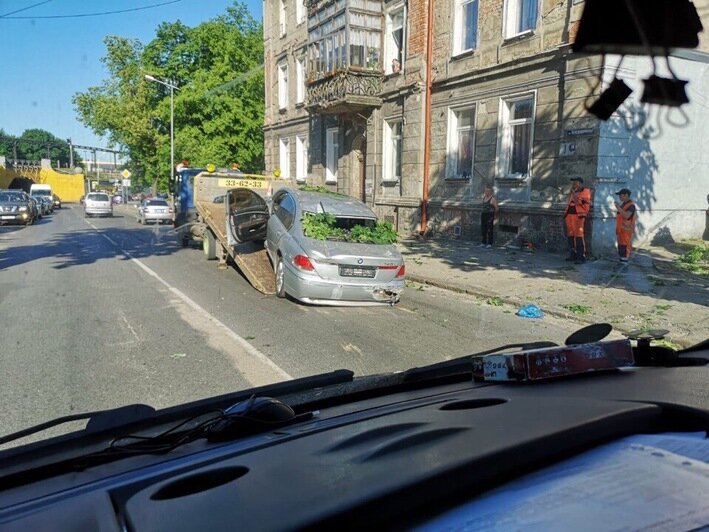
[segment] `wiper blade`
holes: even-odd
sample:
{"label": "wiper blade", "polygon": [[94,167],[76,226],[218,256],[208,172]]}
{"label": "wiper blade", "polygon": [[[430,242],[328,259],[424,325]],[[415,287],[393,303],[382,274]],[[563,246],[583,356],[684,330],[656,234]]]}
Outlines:
{"label": "wiper blade", "polygon": [[0,437],[0,445],[2,445],[57,426],[75,421],[88,420],[84,433],[98,432],[142,420],[154,415],[156,411],[153,407],[142,404],[134,404],[117,408],[76,414],[61,417]]}

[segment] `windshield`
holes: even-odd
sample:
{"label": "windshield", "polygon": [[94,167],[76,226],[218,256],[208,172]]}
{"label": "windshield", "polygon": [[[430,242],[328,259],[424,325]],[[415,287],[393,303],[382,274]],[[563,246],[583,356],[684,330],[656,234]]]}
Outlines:
{"label": "windshield", "polygon": [[[56,2],[1,1],[0,26],[4,77],[0,102],[0,189],[14,189],[62,199],[52,212],[40,201],[21,213],[0,211],[1,433],[8,433],[61,416],[141,403],[158,409],[295,378],[350,368],[358,376],[402,371],[518,342],[563,342],[573,331],[592,323],[611,323],[611,339],[646,333],[654,343],[678,349],[709,338],[709,167],[705,147],[709,134],[709,40],[703,31],[698,49],[673,49],[669,58],[617,53],[576,53],[571,49],[586,2],[575,0],[436,0],[432,31],[427,32],[427,2],[256,0]],[[654,76],[688,82],[671,105],[645,81]],[[13,445],[83,427],[79,423],[38,434]],[[709,1],[695,1],[704,27],[709,26]],[[21,197],[2,192],[0,201],[20,202]]]}

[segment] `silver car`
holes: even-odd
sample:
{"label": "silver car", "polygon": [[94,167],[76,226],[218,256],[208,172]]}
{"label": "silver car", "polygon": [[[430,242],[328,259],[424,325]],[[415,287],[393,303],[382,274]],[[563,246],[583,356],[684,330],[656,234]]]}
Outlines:
{"label": "silver car", "polygon": [[137,206],[137,219],[138,223],[147,224],[148,222],[165,223],[171,223],[173,220],[173,210],[166,200],[162,199],[147,199]]}
{"label": "silver car", "polygon": [[99,192],[93,192],[88,194],[87,194],[84,200],[84,211],[85,217],[96,216],[94,215],[103,216],[113,216],[113,209],[111,201],[108,194]]}
{"label": "silver car", "polygon": [[393,304],[398,302],[405,285],[405,267],[403,257],[393,244],[380,244],[345,241],[341,238],[330,239],[321,235],[316,235],[321,239],[305,236],[304,225],[308,225],[309,216],[327,213],[338,230],[346,232],[378,227],[376,214],[363,203],[351,197],[284,188],[274,193],[266,234],[266,249],[274,267],[277,295],[282,298],[287,295],[305,303],[329,305],[360,305]]}

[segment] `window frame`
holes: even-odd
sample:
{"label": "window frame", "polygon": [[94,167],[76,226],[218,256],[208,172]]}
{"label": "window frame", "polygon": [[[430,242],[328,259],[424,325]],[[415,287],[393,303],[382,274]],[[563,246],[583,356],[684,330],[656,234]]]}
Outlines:
{"label": "window frame", "polygon": [[[477,49],[479,42],[479,18],[480,0],[454,0],[453,34],[453,51],[452,55],[455,56],[467,53]],[[468,28],[464,28],[462,23],[464,10],[465,5],[473,2],[477,3],[476,12],[475,37],[475,42],[472,48],[463,48],[464,39],[463,30]]]}
{"label": "window frame", "polygon": [[287,33],[287,15],[286,0],[280,0],[279,11],[279,35],[282,39]]}
{"label": "window frame", "polygon": [[307,12],[305,6],[304,0],[295,0],[296,14],[296,25],[300,25],[306,21],[307,17]]}
{"label": "window frame", "polygon": [[[524,180],[530,178],[534,149],[534,134],[536,113],[537,91],[534,91],[511,95],[500,98],[498,120],[497,165],[498,176],[507,179],[515,179]],[[527,165],[527,170],[524,174],[510,172],[511,164],[512,152],[514,147],[512,142],[514,137],[512,133],[514,126],[522,125],[529,122],[529,149]],[[509,118],[512,104],[531,99],[531,117],[527,119],[518,119],[511,121]]]}
{"label": "window frame", "polygon": [[[475,146],[478,115],[477,103],[471,103],[461,106],[451,107],[448,111],[448,128],[447,132],[446,165],[445,180],[467,180],[472,179],[475,162],[475,157],[476,151]],[[461,131],[472,131],[472,154],[470,172],[469,176],[462,175],[458,167],[459,163],[459,155],[457,151],[459,143],[459,136]],[[459,114],[466,111],[473,111],[473,116],[472,125],[464,128],[458,127]],[[456,153],[456,157],[453,157],[453,153]]]}
{"label": "window frame", "polygon": [[[537,29],[539,21],[539,0],[505,0],[503,18],[503,35],[504,39],[512,39],[521,36],[533,33]],[[522,6],[523,2],[535,2],[535,6],[536,14],[533,26],[529,28],[520,29],[522,12]]]}
{"label": "window frame", "polygon": [[296,99],[295,101],[296,105],[304,103],[305,99],[305,95],[306,89],[305,85],[306,77],[306,59],[304,54],[296,58]]}
{"label": "window frame", "polygon": [[278,102],[279,110],[284,110],[288,108],[289,98],[288,75],[288,65],[287,61],[282,61],[278,63]]}
{"label": "window frame", "polygon": [[279,160],[280,178],[285,179],[290,178],[290,139],[287,137],[279,137]]}
{"label": "window frame", "polygon": [[337,183],[338,179],[339,142],[339,127],[331,127],[326,129],[326,140],[325,183],[332,184]]}
{"label": "window frame", "polygon": [[[400,181],[402,176],[396,175],[397,165],[395,156],[398,155],[399,162],[398,166],[401,174],[403,158],[403,118],[398,117],[383,120],[383,146],[382,152],[383,156],[382,173],[382,181],[391,183]],[[393,141],[398,137],[398,154],[395,153]],[[398,136],[393,135],[394,128],[398,125],[400,129]]]}
{"label": "window frame", "polygon": [[308,147],[308,141],[306,135],[296,135],[296,181],[302,182],[306,181],[307,177]]}
{"label": "window frame", "polygon": [[394,29],[392,21],[394,16],[401,12],[402,16],[401,30],[402,34],[401,45],[397,55],[400,56],[399,74],[403,70],[405,61],[408,17],[407,14],[406,3],[402,1],[386,8],[384,30],[384,48],[383,52],[384,60],[383,70],[386,75],[394,74],[392,63],[396,57],[391,57],[392,47],[395,46],[392,34]]}

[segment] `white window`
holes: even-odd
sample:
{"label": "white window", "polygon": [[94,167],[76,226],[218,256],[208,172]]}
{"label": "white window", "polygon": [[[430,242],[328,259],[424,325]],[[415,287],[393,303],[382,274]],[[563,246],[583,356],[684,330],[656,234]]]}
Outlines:
{"label": "white window", "polygon": [[339,132],[338,128],[329,128],[326,133],[326,183],[336,183],[338,175],[338,161],[339,153],[338,138]]}
{"label": "white window", "polygon": [[280,0],[279,18],[279,22],[280,36],[282,37],[286,35],[287,29],[287,19],[286,4],[286,0]]}
{"label": "white window", "polygon": [[397,73],[403,68],[404,56],[405,13],[404,5],[401,4],[390,9],[387,14],[386,19],[386,34],[384,64],[384,71],[388,74]]}
{"label": "white window", "polygon": [[475,128],[475,118],[476,116],[475,107],[463,109],[453,110],[449,111],[448,145],[447,154],[446,177],[450,179],[467,179],[472,177],[474,158]]}
{"label": "white window", "polygon": [[392,181],[401,180],[402,158],[402,120],[384,121],[383,150],[383,180]]}
{"label": "white window", "polygon": [[455,5],[454,30],[454,54],[462,53],[476,48],[478,35],[478,8],[479,0],[456,0]]}
{"label": "white window", "polygon": [[278,65],[278,84],[279,106],[280,109],[285,109],[288,105],[288,67],[287,63],[282,63]]}
{"label": "white window", "polygon": [[279,157],[280,177],[286,179],[290,177],[290,144],[288,138],[280,138],[279,141]]}
{"label": "white window", "polygon": [[304,0],[295,0],[296,6],[296,24],[300,24],[304,22],[306,18],[306,12]]}
{"label": "white window", "polygon": [[308,155],[307,140],[305,136],[296,136],[296,180],[303,181],[306,179],[307,175]]}
{"label": "white window", "polygon": [[500,176],[524,178],[530,175],[530,169],[532,146],[532,138],[534,111],[534,95],[528,95],[523,97],[505,100],[501,100],[500,112],[498,160]]}
{"label": "white window", "polygon": [[506,0],[505,9],[504,36],[507,38],[532,30],[536,28],[538,13],[538,0]]}
{"label": "white window", "polygon": [[305,98],[305,57],[301,57],[296,60],[296,103],[302,103]]}

